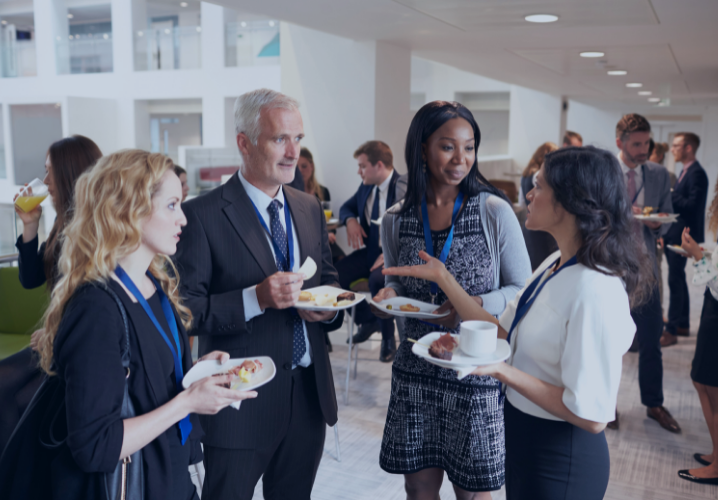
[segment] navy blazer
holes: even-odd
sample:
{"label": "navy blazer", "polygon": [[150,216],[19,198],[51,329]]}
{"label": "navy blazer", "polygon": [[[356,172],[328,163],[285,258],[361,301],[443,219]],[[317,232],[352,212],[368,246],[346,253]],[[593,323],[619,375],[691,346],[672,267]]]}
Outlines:
{"label": "navy blazer", "polygon": [[709,183],[707,175],[700,163],[696,160],[688,169],[682,179],[674,186],[672,194],[672,203],[674,212],[680,214],[676,222],[672,224],[665,238],[666,243],[680,245],[682,232],[685,227],[689,227],[691,235],[696,242],[703,242],[705,238],[705,213]]}
{"label": "navy blazer", "polygon": [[[375,186],[361,184],[355,194],[342,205],[339,216],[340,222],[343,226],[350,217],[358,218],[361,224],[368,233],[367,229],[372,221],[365,221],[365,207],[369,196]],[[387,196],[386,208],[392,207],[397,200],[395,200],[397,179],[401,176],[394,169],[392,173]]]}

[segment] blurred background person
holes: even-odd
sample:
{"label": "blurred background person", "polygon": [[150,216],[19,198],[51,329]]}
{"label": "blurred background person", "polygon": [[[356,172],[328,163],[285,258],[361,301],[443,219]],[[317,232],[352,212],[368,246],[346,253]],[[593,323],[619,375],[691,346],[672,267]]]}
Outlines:
{"label": "blurred background person", "polygon": [[[683,229],[689,226],[691,237],[700,244],[704,241],[705,212],[709,183],[707,174],[696,158],[696,152],[700,145],[700,138],[695,134],[688,131],[675,134],[671,148],[675,161],[683,164],[683,169],[672,191],[672,204],[675,213],[679,214],[677,221],[673,223],[663,239],[667,245],[681,245]],[[661,341],[661,346],[666,347],[677,344],[677,336],[688,336],[690,329],[690,300],[685,269],[687,258],[677,253],[671,251],[665,255],[668,263],[668,275],[669,299],[668,320]]]}
{"label": "blurred background person", "polygon": [[[19,254],[19,278],[23,288],[30,289],[45,285],[50,292],[58,278],[57,263],[62,245],[61,233],[72,218],[75,183],[80,175],[93,166],[102,155],[97,145],[87,137],[75,135],[55,142],[50,146],[46,155],[44,182],[47,186],[56,214],[54,224],[46,241],[39,245],[38,231],[43,208],[39,205],[27,214],[15,207],[18,218],[23,222],[23,231],[16,244]],[[31,346],[0,362],[0,451],[5,444],[42,380],[42,373],[37,366],[37,360],[33,350],[42,331],[38,329],[31,337]]]}
{"label": "blurred background person", "polygon": [[[522,231],[531,263],[532,270],[534,270],[550,255],[557,250],[557,245],[555,240],[548,232],[531,230],[525,227],[525,221],[522,227]],[[537,173],[543,164],[545,155],[558,149],[557,145],[551,142],[546,142],[537,148],[522,174],[520,182],[519,197],[519,203],[524,209],[529,205],[526,196],[534,187],[535,178]]]}
{"label": "blurred background person", "polygon": [[186,170],[180,166],[175,164],[174,167],[175,174],[177,175],[180,180],[182,188],[182,203],[186,200],[190,189],[188,183]]}
{"label": "blurred background person", "polygon": [[579,133],[567,130],[564,135],[562,144],[562,148],[569,147],[583,147],[583,141],[582,137]]}

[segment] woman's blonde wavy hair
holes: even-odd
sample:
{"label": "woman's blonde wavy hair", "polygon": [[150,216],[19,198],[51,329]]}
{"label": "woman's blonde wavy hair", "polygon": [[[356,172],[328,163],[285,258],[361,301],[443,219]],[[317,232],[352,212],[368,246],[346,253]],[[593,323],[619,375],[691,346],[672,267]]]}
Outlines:
{"label": "woman's blonde wavy hair", "polygon": [[[62,234],[62,248],[58,263],[60,277],[52,292],[52,298],[44,317],[44,332],[39,340],[40,365],[45,372],[52,375],[53,345],[66,306],[77,289],[85,283],[108,283],[120,259],[134,252],[140,245],[142,237],[141,223],[152,214],[152,198],[158,189],[162,177],[166,171],[174,169],[172,160],[164,155],[138,150],[124,150],[101,158],[96,165],[78,179],[75,188],[73,219],[65,228]],[[178,279],[167,273],[169,266],[178,275],[171,260],[167,255],[156,255],[148,269],[157,280],[165,293],[178,312],[185,327],[189,328],[191,321],[191,311],[181,304],[178,292]],[[101,336],[102,330],[98,329],[97,334]]]}

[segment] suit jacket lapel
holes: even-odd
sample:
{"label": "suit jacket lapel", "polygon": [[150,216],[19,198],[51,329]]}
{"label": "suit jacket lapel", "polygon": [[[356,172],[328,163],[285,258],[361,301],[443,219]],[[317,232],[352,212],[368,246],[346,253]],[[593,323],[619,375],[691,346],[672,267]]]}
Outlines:
{"label": "suit jacket lapel", "polygon": [[395,195],[395,189],[396,185],[399,175],[394,168],[389,186],[387,196],[386,209],[387,209],[394,205],[395,201],[394,199]]}
{"label": "suit jacket lapel", "polygon": [[[290,212],[294,226],[298,228],[300,223],[307,220],[310,220],[310,215],[305,205],[296,193],[289,191],[291,190],[284,189],[284,195],[286,204]],[[296,230],[300,254],[297,258],[297,265],[301,266],[303,262],[309,254],[308,251],[308,246],[310,235],[304,230]]]}
{"label": "suit jacket lapel", "polygon": [[[369,195],[374,187],[375,186],[367,186],[363,185],[359,188],[363,191],[360,192],[358,208],[359,210],[359,214],[360,221],[365,220],[365,211],[366,205]],[[370,226],[371,221],[365,221],[366,224]]]}
{"label": "suit jacket lapel", "polygon": [[238,235],[243,241],[251,254],[267,277],[277,272],[277,266],[263,228],[258,219],[252,203],[236,174],[224,185],[223,199],[231,203],[222,209]]}

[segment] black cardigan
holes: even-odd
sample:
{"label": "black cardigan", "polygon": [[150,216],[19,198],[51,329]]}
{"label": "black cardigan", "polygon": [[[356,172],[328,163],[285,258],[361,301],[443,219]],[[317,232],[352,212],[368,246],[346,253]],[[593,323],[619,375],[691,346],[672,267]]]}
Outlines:
{"label": "black cardigan", "polygon": [[[26,289],[34,289],[44,284],[47,280],[44,267],[44,256],[46,245],[44,241],[38,251],[38,236],[28,242],[24,242],[22,235],[18,237],[16,244],[19,254],[19,259],[18,263],[19,269],[19,279],[22,286]],[[55,272],[58,271],[55,264]]]}
{"label": "black cardigan", "polygon": [[[65,492],[67,498],[101,499],[101,475],[96,473],[113,471],[119,461],[123,438],[123,422],[120,416],[125,380],[125,374],[121,364],[120,344],[124,338],[124,326],[118,306],[107,292],[95,286],[84,286],[77,290],[66,309],[54,343],[54,359],[57,375],[66,383],[66,395],[69,453],[61,454],[55,461],[54,468],[64,472],[53,476],[53,490]],[[144,311],[139,314],[124,289],[112,279],[108,284],[120,297],[128,312],[131,356],[129,392],[138,415],[148,413],[169,401],[165,378],[151,355],[153,351],[146,335],[155,334],[154,327]],[[171,477],[169,447],[166,433],[162,433],[142,450],[145,463],[146,499],[167,499],[171,489],[168,483]],[[186,446],[192,446],[190,462],[195,464],[203,459],[199,442],[203,434],[197,415],[191,415],[193,429]],[[185,374],[191,368],[192,364],[187,334],[178,318]]]}

